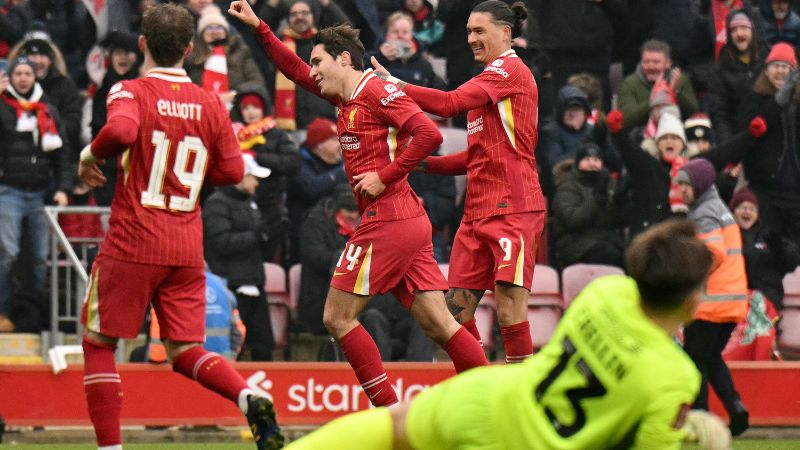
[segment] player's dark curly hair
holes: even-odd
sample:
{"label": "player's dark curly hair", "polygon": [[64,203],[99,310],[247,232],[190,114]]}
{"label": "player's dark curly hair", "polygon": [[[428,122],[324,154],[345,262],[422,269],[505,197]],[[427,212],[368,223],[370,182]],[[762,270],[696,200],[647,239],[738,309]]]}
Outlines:
{"label": "player's dark curly hair", "polygon": [[694,223],[685,219],[672,219],[652,226],[640,234],[633,240],[626,253],[626,263],[629,275],[636,281],[643,303],[653,309],[668,312],[676,309],[683,305],[689,295],[702,286],[709,273],[713,258],[711,253],[702,241],[697,238]]}
{"label": "player's dark curly hair", "polygon": [[493,22],[510,26],[512,29],[512,38],[519,37],[522,33],[524,20],[529,16],[524,2],[518,1],[510,6],[504,2],[499,0],[487,0],[477,5],[472,9],[471,13],[489,13],[493,18]]}
{"label": "player's dark curly hair", "polygon": [[335,58],[345,51],[350,52],[351,62],[354,69],[360,71],[364,69],[364,56],[365,50],[363,45],[359,39],[360,30],[347,25],[337,25],[320,30],[313,38],[313,45],[323,44],[327,53]]}
{"label": "player's dark curly hair", "polygon": [[193,18],[186,8],[173,4],[167,3],[157,5],[147,10],[142,18],[142,32],[153,60],[160,66],[169,67],[180,61],[193,37],[195,26]]}

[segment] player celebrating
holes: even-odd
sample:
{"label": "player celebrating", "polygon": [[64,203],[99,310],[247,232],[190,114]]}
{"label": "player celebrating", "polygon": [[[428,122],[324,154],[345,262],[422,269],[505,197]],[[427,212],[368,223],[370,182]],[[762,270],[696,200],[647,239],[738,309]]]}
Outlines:
{"label": "player celebrating", "polygon": [[201,217],[196,203],[204,178],[215,184],[234,184],[243,178],[243,159],[226,110],[217,97],[195,86],[182,68],[184,57],[190,53],[195,22],[185,8],[168,4],[153,7],[144,15],[139,46],[145,55],[144,78],[116,83],[107,96],[108,121],[94,141],[81,152],[79,175],[89,186],[98,187],[106,182],[96,162],[122,153],[108,234],[92,267],[90,283],[82,310],[85,386],[89,413],[100,449],[121,449],[120,416],[122,401],[121,379],[115,367],[114,352],[119,338],[133,339],[140,331],[147,304],[152,304],[160,321],[161,335],[174,370],[236,403],[247,418],[259,449],[276,449],[283,445],[270,400],[254,396],[244,380],[222,356],[204,350],[206,300]]}
{"label": "player celebrating", "polygon": [[534,353],[527,316],[527,302],[532,282],[537,242],[544,227],[545,205],[538,179],[534,152],[537,142],[537,87],[530,70],[511,48],[511,39],[518,34],[527,15],[524,5],[518,2],[511,8],[500,0],[489,0],[474,6],[467,23],[468,41],[473,50],[475,61],[485,65],[484,71],[453,91],[447,92],[411,85],[393,77],[373,58],[372,63],[381,77],[397,84],[425,111],[449,118],[467,110],[468,151],[442,157],[428,157],[422,167],[430,173],[455,175],[467,173],[467,192],[463,220],[456,234],[451,253],[447,302],[452,314],[480,340],[473,314],[485,290],[494,290],[507,363],[519,362]]}
{"label": "player celebrating", "polygon": [[329,100],[338,107],[338,132],[347,174],[358,200],[361,223],[345,248],[334,272],[323,315],[324,324],[337,340],[371,402],[376,406],[397,403],[397,397],[386,376],[377,346],[357,319],[372,295],[391,291],[411,313],[430,337],[445,348],[458,372],[487,363],[483,350],[470,333],[456,322],[448,312],[441,291],[446,288],[446,282],[433,258],[430,223],[422,206],[406,180],[408,172],[414,168],[440,144],[442,139],[436,127],[408,97],[393,84],[381,80],[369,70],[363,71],[364,48],[358,39],[358,31],[348,26],[340,26],[323,29],[316,36],[308,66],[275,36],[268,26],[255,15],[247,1],[233,1],[228,12],[253,28],[262,46],[280,71],[307,90]]}
{"label": "player celebrating", "polygon": [[672,341],[672,336],[683,323],[690,320],[700,301],[699,294],[712,263],[712,254],[696,236],[694,226],[686,220],[671,220],[652,227],[634,239],[625,257],[631,276],[608,276],[592,282],[576,299],[559,324],[550,342],[536,355],[521,364],[481,368],[459,375],[417,395],[410,403],[361,412],[341,418],[287,447],[296,450],[343,448],[355,450],[405,449],[428,450],[461,449],[564,449],[635,448],[679,449],[682,438],[698,440],[704,448],[727,449],[731,435],[721,420],[705,412],[688,410],[699,390],[700,375],[690,358]]}

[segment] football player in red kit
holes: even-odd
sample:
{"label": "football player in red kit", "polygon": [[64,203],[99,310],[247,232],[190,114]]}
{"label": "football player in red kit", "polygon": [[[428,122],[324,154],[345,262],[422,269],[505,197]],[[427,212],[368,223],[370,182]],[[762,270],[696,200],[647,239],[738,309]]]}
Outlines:
{"label": "football player in red kit", "polygon": [[447,283],[433,258],[430,223],[421,204],[407,182],[407,174],[442,142],[438,130],[413,101],[393,84],[380,80],[371,70],[363,71],[363,46],[358,39],[358,31],[348,26],[340,26],[323,29],[316,35],[309,66],[279,40],[265,23],[254,14],[248,1],[231,2],[229,13],[254,28],[257,38],[278,69],[298,85],[328,100],[338,107],[338,133],[346,171],[358,201],[361,223],[347,244],[335,269],[322,318],[328,329],[337,340],[371,402],[377,406],[395,404],[398,399],[388,380],[375,343],[357,319],[373,295],[391,291],[412,314],[428,335],[448,352],[458,372],[488,363],[478,342],[448,314],[442,292]]}
{"label": "football player in red kit", "polygon": [[272,402],[252,394],[245,381],[221,355],[204,350],[206,300],[201,217],[197,202],[204,179],[214,184],[233,184],[243,179],[243,159],[226,110],[217,97],[193,84],[182,68],[183,58],[190,52],[195,23],[185,8],[165,3],[148,10],[143,20],[139,46],[145,55],[144,78],[121,82],[111,87],[107,99],[108,121],[94,141],[81,152],[79,176],[93,188],[106,182],[97,164],[107,157],[118,155],[120,174],[115,189],[109,230],[91,270],[90,282],[82,310],[85,387],[88,408],[100,449],[121,449],[120,416],[122,401],[121,381],[113,359],[118,338],[134,339],[140,331],[147,304],[152,304],[159,319],[162,339],[175,371],[235,402],[247,417],[259,449],[281,448],[283,440],[275,420]]}
{"label": "football player in red kit", "polygon": [[448,307],[458,320],[480,340],[474,317],[478,303],[486,290],[494,290],[507,363],[520,362],[534,352],[527,317],[527,302],[532,284],[535,254],[545,221],[545,204],[538,178],[534,153],[537,142],[538,100],[537,86],[530,70],[511,48],[511,39],[520,32],[527,13],[521,1],[510,7],[500,0],[489,0],[474,6],[467,24],[468,41],[476,61],[485,65],[483,71],[455,90],[446,92],[408,84],[393,77],[373,57],[372,62],[381,78],[394,82],[425,111],[445,117],[467,112],[468,147],[466,151],[447,156],[426,158],[421,167],[429,173],[452,175],[467,174],[467,193],[463,219],[453,243],[449,271]]}

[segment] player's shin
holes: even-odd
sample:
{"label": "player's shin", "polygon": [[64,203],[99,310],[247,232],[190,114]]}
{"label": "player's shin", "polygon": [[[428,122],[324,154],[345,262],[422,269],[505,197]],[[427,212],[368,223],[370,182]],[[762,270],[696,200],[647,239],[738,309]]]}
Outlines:
{"label": "player's shin", "polygon": [[460,373],[474,367],[488,365],[488,361],[482,347],[475,338],[465,327],[459,325],[458,329],[448,341],[444,347],[444,349],[448,354],[453,362],[456,372]]}
{"label": "player's shin", "polygon": [[374,406],[387,406],[398,402],[397,396],[389,381],[382,363],[379,351],[373,339],[360,324],[339,339],[340,345],[345,356],[350,364],[369,399]]}
{"label": "player's shin", "polygon": [[501,335],[504,345],[506,353],[506,363],[518,363],[533,355],[533,345],[530,330],[530,325],[528,320],[508,326],[501,327]]}
{"label": "player's shin", "polygon": [[89,415],[95,430],[98,447],[113,448],[121,445],[120,420],[122,401],[122,391],[121,380],[116,368],[114,360],[115,345],[97,342],[84,337],[82,344],[84,352],[84,385]]}
{"label": "player's shin", "polygon": [[173,361],[173,370],[191,379],[195,380],[204,387],[219,394],[235,403],[245,412],[247,407],[246,398],[247,394],[252,394],[245,381],[229,362],[218,354],[206,351],[202,346],[198,345],[192,347],[176,356]]}

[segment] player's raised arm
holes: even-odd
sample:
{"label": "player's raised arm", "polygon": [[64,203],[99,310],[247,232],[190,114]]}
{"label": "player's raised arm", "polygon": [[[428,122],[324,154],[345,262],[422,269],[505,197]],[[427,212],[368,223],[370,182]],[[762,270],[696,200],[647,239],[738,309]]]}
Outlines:
{"label": "player's raised arm", "polygon": [[492,98],[484,89],[469,81],[453,91],[446,92],[435,89],[418,86],[405,82],[394,77],[372,56],[371,61],[377,75],[387,81],[393,82],[415,101],[422,110],[443,117],[453,117],[464,112],[492,103]]}
{"label": "player's raised arm", "polygon": [[228,11],[230,15],[235,17],[252,28],[260,44],[277,68],[288,78],[310,92],[323,97],[316,83],[310,76],[310,66],[306,63],[280,41],[267,24],[262,21],[255,13],[247,0],[236,0],[231,3]]}

